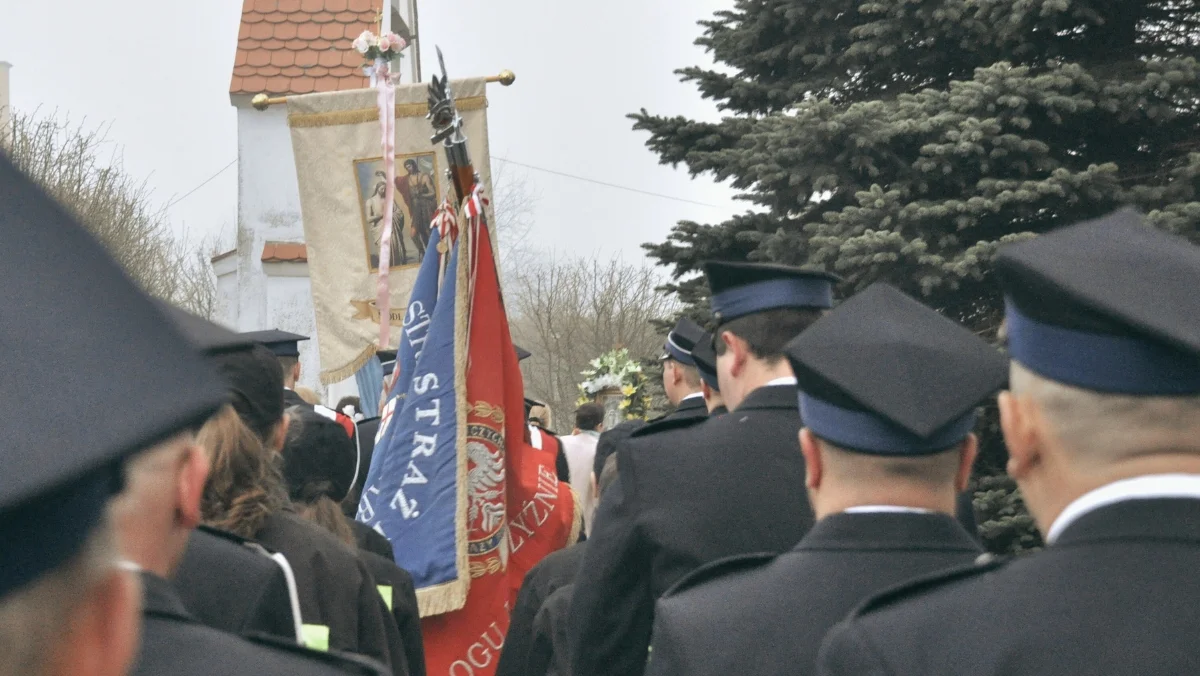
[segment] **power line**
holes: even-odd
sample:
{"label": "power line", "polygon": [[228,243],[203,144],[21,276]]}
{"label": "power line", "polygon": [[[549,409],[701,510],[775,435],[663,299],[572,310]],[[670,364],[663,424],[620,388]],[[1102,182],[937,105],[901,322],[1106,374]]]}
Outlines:
{"label": "power line", "polygon": [[223,173],[238,162],[236,158],[217,172],[182,196],[168,203],[165,208],[168,209],[184,199],[188,197]]}
{"label": "power line", "polygon": [[585,177],[514,161],[503,157],[493,155],[492,158],[514,165],[533,170],[616,189],[669,200],[718,209],[729,209],[727,207],[644,190]]}
{"label": "power line", "polygon": [[[524,163],[497,156],[492,157],[497,160],[532,170],[615,189],[678,202],[717,209],[729,209],[727,207],[645,190],[586,177]],[[190,196],[226,171],[237,162],[236,158],[201,183],[180,197],[173,200],[166,205],[168,209]]]}

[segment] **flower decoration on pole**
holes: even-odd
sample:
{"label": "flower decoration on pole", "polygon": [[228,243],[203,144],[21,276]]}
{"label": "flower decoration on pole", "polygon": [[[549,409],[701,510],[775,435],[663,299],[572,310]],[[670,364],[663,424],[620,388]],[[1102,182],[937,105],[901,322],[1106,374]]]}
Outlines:
{"label": "flower decoration on pole", "polygon": [[[382,317],[388,317],[390,310],[390,289],[389,274],[391,233],[394,205],[395,173],[395,87],[397,79],[390,71],[389,60],[400,56],[400,52],[407,46],[407,42],[396,33],[388,32],[378,36],[368,30],[353,41],[352,48],[359,52],[366,61],[362,70],[370,79],[370,86],[376,90],[380,124],[381,151],[384,159],[385,187],[383,228],[380,234],[379,259],[376,287],[376,303]],[[380,321],[378,349],[387,349],[390,345],[390,321]]]}
{"label": "flower decoration on pole", "polygon": [[580,395],[579,404],[595,401],[603,402],[620,397],[619,410],[623,412],[626,419],[644,419],[651,405],[651,398],[646,386],[647,380],[640,363],[631,358],[627,349],[623,348],[610,351],[591,361],[588,368],[581,373],[585,380],[579,384]]}
{"label": "flower decoration on pole", "polygon": [[406,40],[393,32],[388,32],[378,36],[368,30],[360,34],[352,43],[353,48],[365,57],[367,61],[373,64],[377,60],[390,60],[401,56],[401,52],[408,46]]}

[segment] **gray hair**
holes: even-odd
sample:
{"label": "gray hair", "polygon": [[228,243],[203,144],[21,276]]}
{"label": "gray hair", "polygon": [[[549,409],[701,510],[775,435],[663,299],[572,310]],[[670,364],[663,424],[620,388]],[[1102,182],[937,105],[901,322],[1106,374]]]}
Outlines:
{"label": "gray hair", "polygon": [[1010,390],[1015,394],[1032,398],[1037,404],[1059,442],[1074,455],[1086,454],[1089,460],[1110,461],[1162,451],[1200,453],[1200,396],[1137,396],[1103,393],[1084,389],[1043,378],[1013,360],[1010,372]]}

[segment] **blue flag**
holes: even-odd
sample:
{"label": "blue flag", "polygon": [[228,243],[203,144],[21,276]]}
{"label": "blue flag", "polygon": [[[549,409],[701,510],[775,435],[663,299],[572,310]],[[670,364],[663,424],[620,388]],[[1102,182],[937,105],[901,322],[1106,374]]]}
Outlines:
{"label": "blue flag", "polygon": [[431,235],[411,293],[406,312],[396,359],[395,378],[391,394],[406,395],[408,384],[397,387],[395,383],[410,381],[429,332],[433,313],[438,300],[438,271],[439,263],[438,246],[441,234],[435,228]]}
{"label": "blue flag", "polygon": [[461,534],[457,532],[459,471],[456,378],[456,324],[458,309],[456,270],[458,265],[457,246],[449,258],[440,294],[437,287],[438,264],[436,231],[422,263],[406,313],[397,364],[397,381],[382,424],[356,518],[385,535],[393,545],[396,563],[411,573],[420,598],[420,591],[458,578],[457,556]]}

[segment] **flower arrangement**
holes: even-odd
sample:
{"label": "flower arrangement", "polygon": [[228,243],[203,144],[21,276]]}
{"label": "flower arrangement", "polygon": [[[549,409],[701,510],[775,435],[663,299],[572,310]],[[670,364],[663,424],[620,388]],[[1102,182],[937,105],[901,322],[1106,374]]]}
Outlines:
{"label": "flower arrangement", "polygon": [[577,403],[581,404],[595,400],[596,396],[606,390],[619,390],[624,397],[620,407],[629,419],[645,417],[651,404],[651,399],[646,386],[646,377],[640,364],[631,358],[627,349],[621,348],[604,354],[589,363],[589,368],[580,373],[586,378],[579,384],[580,398]]}
{"label": "flower arrangement", "polygon": [[366,61],[373,62],[380,59],[387,60],[400,56],[400,52],[408,46],[406,40],[393,32],[388,32],[378,36],[368,30],[360,34],[352,43],[353,48],[365,57]]}

